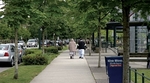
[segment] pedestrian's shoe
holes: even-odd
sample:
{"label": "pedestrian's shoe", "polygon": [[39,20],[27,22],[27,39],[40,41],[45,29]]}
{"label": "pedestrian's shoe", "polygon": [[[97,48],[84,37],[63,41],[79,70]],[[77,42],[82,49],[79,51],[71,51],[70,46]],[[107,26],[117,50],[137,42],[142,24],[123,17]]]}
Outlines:
{"label": "pedestrian's shoe", "polygon": [[79,59],[81,58],[80,56]]}
{"label": "pedestrian's shoe", "polygon": [[80,58],[83,59],[83,57]]}

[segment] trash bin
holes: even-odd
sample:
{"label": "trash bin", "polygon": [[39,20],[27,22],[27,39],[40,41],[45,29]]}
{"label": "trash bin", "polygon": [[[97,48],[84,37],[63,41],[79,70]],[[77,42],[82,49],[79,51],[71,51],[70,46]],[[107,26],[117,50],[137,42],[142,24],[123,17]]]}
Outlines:
{"label": "trash bin", "polygon": [[109,83],[122,83],[123,71],[123,57],[121,56],[110,56],[112,57],[106,56],[108,57],[105,57],[106,72],[107,76],[108,74],[109,79]]}

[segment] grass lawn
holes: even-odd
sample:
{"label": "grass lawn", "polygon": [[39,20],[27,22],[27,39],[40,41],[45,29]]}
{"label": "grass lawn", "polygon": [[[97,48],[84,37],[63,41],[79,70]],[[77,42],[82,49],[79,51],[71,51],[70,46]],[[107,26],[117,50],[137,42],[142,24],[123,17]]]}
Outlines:
{"label": "grass lawn", "polygon": [[[0,74],[0,83],[30,83],[30,81],[42,71],[47,65],[24,65],[20,64],[18,68],[18,79],[13,79],[14,73],[15,72],[14,69],[15,71],[14,67],[11,68],[1,73]],[[50,54],[48,57],[48,63],[50,63],[53,59],[59,55],[60,54]],[[62,51],[69,49],[67,47],[67,46],[64,46]]]}
{"label": "grass lawn", "polygon": [[[30,81],[42,71],[47,65],[19,65],[18,70],[18,79],[13,79],[14,73],[14,67],[11,68],[1,73],[0,74],[0,83],[30,83]],[[49,63],[56,57],[60,54],[50,54],[52,55],[48,56],[49,60]]]}
{"label": "grass lawn", "polygon": [[[139,73],[137,76],[137,83],[142,83],[142,76],[139,75],[139,74],[143,75],[141,74],[144,73],[144,76],[150,79],[150,69],[137,69],[138,74]],[[132,81],[135,82],[135,76],[134,72],[131,73],[132,79]],[[145,79],[145,82],[143,83],[150,83],[150,80]]]}

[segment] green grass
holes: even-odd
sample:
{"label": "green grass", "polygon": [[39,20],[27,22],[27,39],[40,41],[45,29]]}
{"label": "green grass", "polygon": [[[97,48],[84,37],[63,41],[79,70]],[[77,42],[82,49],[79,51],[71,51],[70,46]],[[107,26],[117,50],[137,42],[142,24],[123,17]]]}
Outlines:
{"label": "green grass", "polygon": [[30,66],[19,66],[18,75],[18,79],[13,79],[14,72],[14,68],[12,68],[1,73],[0,74],[0,83],[30,83],[30,82],[34,77],[38,75],[38,73],[42,71],[46,66],[47,65],[32,65]]}
{"label": "green grass", "polygon": [[[137,72],[140,74],[144,73],[144,76],[150,79],[150,69],[137,69]],[[137,83],[142,83],[142,76],[138,75],[137,76]],[[132,81],[135,82],[135,75],[133,71],[131,73]],[[145,82],[143,83],[150,83],[150,80],[145,79]]]}
{"label": "green grass", "polygon": [[[0,83],[30,83],[30,81],[42,71],[47,65],[19,65],[18,70],[18,79],[13,79],[14,73],[14,67],[11,68],[1,73],[0,74]],[[58,57],[56,56],[60,54],[51,54],[47,57],[49,58],[49,63],[56,57]]]}

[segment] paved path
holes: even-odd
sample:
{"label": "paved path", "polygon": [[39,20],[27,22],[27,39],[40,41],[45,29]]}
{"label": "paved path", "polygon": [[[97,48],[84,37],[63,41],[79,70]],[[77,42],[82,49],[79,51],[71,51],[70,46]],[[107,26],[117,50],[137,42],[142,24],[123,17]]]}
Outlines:
{"label": "paved path", "polygon": [[109,83],[109,80],[107,75],[106,75],[105,60],[105,56],[116,56],[116,55],[113,51],[109,50],[107,50],[107,53],[101,53],[101,66],[102,67],[98,68],[98,60],[99,54],[97,53],[92,53],[91,57],[90,55],[89,57],[88,54],[85,56],[90,68],[93,75],[96,81],[96,83]]}
{"label": "paved path", "polygon": [[86,59],[79,59],[78,56],[75,56],[75,59],[69,59],[69,51],[67,50],[62,53],[56,58],[37,76],[29,83],[96,83],[93,76],[87,63]]}
{"label": "paved path", "polygon": [[[107,53],[101,53],[101,66],[102,67],[98,68],[98,53],[92,53],[92,54],[90,57],[87,51],[84,59],[79,59],[78,54],[78,52],[74,59],[69,59],[69,51],[67,50],[63,52],[56,58],[37,76],[29,83],[109,83],[108,80],[108,76],[106,75],[105,60],[105,56],[116,56],[116,55],[113,51],[109,50],[108,49]],[[130,66],[133,68],[146,68],[146,64],[145,62],[141,63],[135,62],[130,62]]]}

